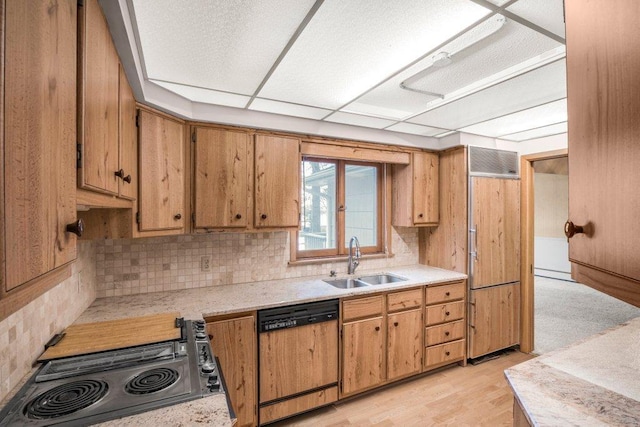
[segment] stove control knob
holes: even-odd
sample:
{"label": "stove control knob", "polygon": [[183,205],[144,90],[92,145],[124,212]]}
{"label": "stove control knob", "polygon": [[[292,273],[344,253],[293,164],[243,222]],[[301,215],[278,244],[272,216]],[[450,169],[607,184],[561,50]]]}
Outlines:
{"label": "stove control knob", "polygon": [[208,378],[208,383],[210,384],[214,384],[218,382],[218,376],[215,374],[210,374]]}
{"label": "stove control knob", "polygon": [[196,332],[195,336],[197,340],[203,340],[207,338],[207,335],[203,332],[197,331],[199,332]]}
{"label": "stove control knob", "polygon": [[211,383],[207,384],[207,386],[210,392],[215,392],[220,390],[220,383],[218,382],[214,383]]}
{"label": "stove control knob", "polygon": [[201,372],[205,374],[209,374],[214,372],[215,370],[215,365],[212,363],[204,363],[201,367]]}

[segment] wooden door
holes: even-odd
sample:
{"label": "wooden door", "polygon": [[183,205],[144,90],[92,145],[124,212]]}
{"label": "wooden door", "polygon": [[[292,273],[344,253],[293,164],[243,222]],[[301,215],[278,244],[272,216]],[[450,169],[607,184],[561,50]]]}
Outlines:
{"label": "wooden door", "polygon": [[79,187],[109,194],[118,195],[118,179],[114,173],[119,170],[118,132],[119,60],[107,24],[97,0],[86,0],[79,8],[79,40],[80,44],[79,67],[79,88],[78,93],[80,105],[78,112],[78,139],[82,147],[82,155],[81,166],[78,171]]}
{"label": "wooden door", "polygon": [[371,388],[383,382],[385,378],[385,332],[383,316],[369,319],[343,324],[342,351],[343,356],[342,365],[342,394],[346,395]]}
{"label": "wooden door", "polygon": [[518,344],[519,340],[520,305],[520,283],[470,290],[469,337],[469,358],[474,358],[508,347]]}
{"label": "wooden door", "polygon": [[227,228],[231,227],[246,228],[248,224],[248,198],[250,194],[248,189],[250,136],[245,132],[199,127],[194,130],[196,134],[196,141],[194,146],[195,156],[195,228]]}
{"label": "wooden door", "polygon": [[412,165],[413,169],[413,220],[415,224],[437,224],[439,220],[439,193],[438,189],[439,165],[438,153],[429,153],[421,152],[419,153],[413,153]]}
{"label": "wooden door", "polygon": [[476,230],[472,237],[471,250],[477,253],[472,258],[472,271],[471,288],[479,288],[504,283],[520,281],[520,180],[477,177],[472,177],[472,227]]}
{"label": "wooden door", "polygon": [[66,225],[75,221],[76,215],[75,187],[76,99],[77,0],[60,0],[54,9],[47,2],[6,1],[2,16],[4,23],[4,108],[3,120],[4,130],[0,151],[4,150],[3,168],[4,180],[4,226],[2,231],[4,243],[5,284],[4,290],[8,291],[76,258],[76,236],[66,232]]}
{"label": "wooden door", "polygon": [[300,168],[299,139],[295,138],[265,135],[256,135],[255,144],[255,173],[254,224],[256,228],[267,227],[299,227],[299,205],[300,193],[299,182]]}
{"label": "wooden door", "polygon": [[640,80],[637,73],[640,68],[640,28],[637,21],[640,14],[640,2],[633,0],[608,1],[604,0],[592,0],[586,6],[584,1],[566,0],[568,110],[569,118],[569,219],[576,225],[583,226],[585,232],[574,236],[569,241],[569,259],[582,271],[581,265],[596,270],[574,278],[640,307],[640,263],[637,258],[640,251],[640,222],[636,219],[640,209],[640,174],[637,169],[640,164],[640,121],[637,116],[640,109]]}
{"label": "wooden door", "polygon": [[137,196],[138,174],[138,155],[136,119],[136,110],[135,99],[132,90],[122,67],[120,65],[119,73],[119,166],[122,171],[123,178],[118,179],[120,197],[134,200]]}
{"label": "wooden door", "polygon": [[179,229],[184,228],[186,212],[184,212],[185,166],[183,124],[166,116],[143,110],[139,110],[139,149],[140,165],[139,174],[140,178],[139,207],[139,231],[145,231]]}
{"label": "wooden door", "polygon": [[338,324],[336,320],[269,332],[259,334],[259,403],[263,403],[333,384],[338,383]]}
{"label": "wooden door", "polygon": [[214,354],[218,357],[227,388],[226,392],[236,415],[238,426],[257,426],[257,390],[256,386],[257,376],[257,348],[256,325],[254,316],[247,316],[238,318],[207,323],[207,333],[212,336],[211,343]]}
{"label": "wooden door", "polygon": [[387,322],[387,379],[391,380],[420,372],[422,364],[422,358],[421,360],[423,346],[422,339],[423,326],[422,317],[422,309],[417,309],[388,315]]}

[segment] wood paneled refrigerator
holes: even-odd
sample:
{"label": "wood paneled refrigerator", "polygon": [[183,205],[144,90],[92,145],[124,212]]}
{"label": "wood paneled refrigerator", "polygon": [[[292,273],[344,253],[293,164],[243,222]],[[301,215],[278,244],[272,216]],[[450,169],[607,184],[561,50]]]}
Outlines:
{"label": "wood paneled refrigerator", "polygon": [[519,344],[520,282],[520,182],[518,172],[518,154],[513,152],[475,147],[469,147],[469,205],[468,219],[469,229],[469,281],[469,303],[468,358],[472,359]]}

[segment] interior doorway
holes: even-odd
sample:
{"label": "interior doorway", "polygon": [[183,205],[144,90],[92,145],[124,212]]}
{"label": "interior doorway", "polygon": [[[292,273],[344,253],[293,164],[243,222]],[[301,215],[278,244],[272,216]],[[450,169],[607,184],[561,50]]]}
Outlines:
{"label": "interior doorway", "polygon": [[526,352],[545,353],[565,346],[640,315],[640,309],[603,293],[571,280],[568,243],[563,231],[563,226],[568,216],[568,173],[567,150],[522,156],[521,163],[521,216],[522,289],[521,296],[521,351]]}

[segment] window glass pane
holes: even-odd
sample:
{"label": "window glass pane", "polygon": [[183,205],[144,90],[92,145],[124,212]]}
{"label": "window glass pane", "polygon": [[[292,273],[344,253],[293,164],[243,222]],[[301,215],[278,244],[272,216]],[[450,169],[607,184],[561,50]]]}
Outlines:
{"label": "window glass pane", "polygon": [[345,247],[347,247],[350,239],[353,235],[357,237],[361,246],[377,246],[377,223],[378,217],[377,202],[377,168],[373,166],[350,165],[346,165],[345,170],[345,202],[346,206],[345,229]]}
{"label": "window glass pane", "polygon": [[335,163],[303,160],[302,175],[302,223],[298,241],[298,250],[336,249],[336,179],[337,169]]}

